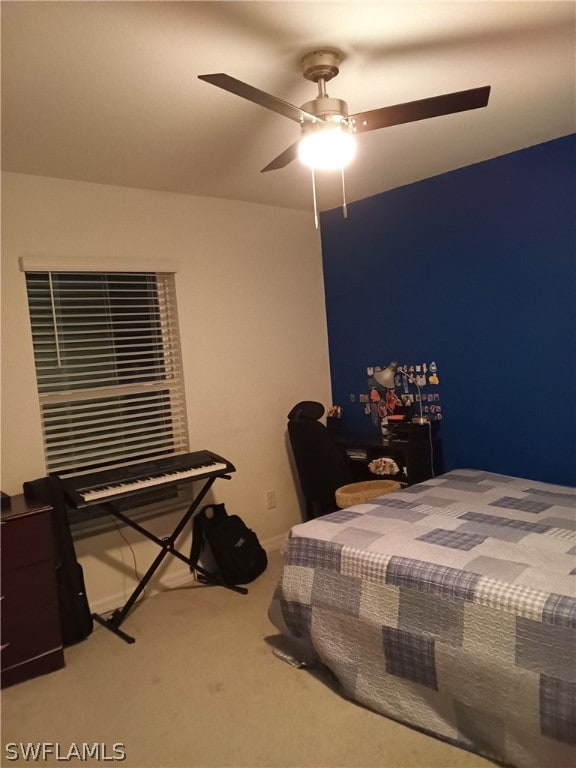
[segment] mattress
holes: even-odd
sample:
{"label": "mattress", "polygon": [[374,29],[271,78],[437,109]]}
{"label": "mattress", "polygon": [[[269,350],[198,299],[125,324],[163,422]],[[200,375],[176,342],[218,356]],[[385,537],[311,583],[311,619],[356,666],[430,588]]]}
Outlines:
{"label": "mattress", "polygon": [[268,612],[271,620],[302,658],[313,659],[331,669],[344,695],[380,713],[479,754],[518,767],[574,767],[576,733],[576,489],[463,468],[371,501],[293,527],[283,547],[283,571]]}

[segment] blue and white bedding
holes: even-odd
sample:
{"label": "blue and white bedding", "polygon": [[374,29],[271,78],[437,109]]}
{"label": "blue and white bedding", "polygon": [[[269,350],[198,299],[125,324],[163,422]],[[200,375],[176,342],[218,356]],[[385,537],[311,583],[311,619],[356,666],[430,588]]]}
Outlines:
{"label": "blue and white bedding", "polygon": [[520,767],[575,766],[576,720],[576,489],[463,468],[364,504],[360,504],[293,527],[283,548],[284,569],[269,610],[271,621],[303,651],[329,667],[339,681],[343,694],[378,712],[496,760]]}

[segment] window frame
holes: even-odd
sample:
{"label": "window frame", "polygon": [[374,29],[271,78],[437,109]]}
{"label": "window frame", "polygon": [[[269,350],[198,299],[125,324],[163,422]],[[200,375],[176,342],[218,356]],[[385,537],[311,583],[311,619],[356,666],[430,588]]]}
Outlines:
{"label": "window frame", "polygon": [[[47,473],[71,477],[189,452],[189,443],[184,380],[177,307],[175,269],[166,269],[166,264],[135,264],[102,262],[83,263],[81,268],[69,262],[22,259],[19,267],[25,276],[36,379],[42,423],[42,435]],[[123,502],[123,512],[139,519],[175,509],[182,504],[178,488],[171,488],[145,499],[134,497]],[[86,510],[68,510],[73,534],[82,535],[114,527],[101,516],[109,517],[105,507],[91,507]],[[103,375],[98,387],[89,385],[95,370]],[[81,302],[97,283],[101,286],[91,297],[91,304]],[[33,285],[40,286],[39,303],[30,296]],[[119,440],[111,439],[118,429],[119,423],[123,426]],[[95,339],[99,361],[90,355],[94,345]],[[106,459],[97,458],[99,449],[105,452]],[[38,343],[40,325],[43,340]]]}

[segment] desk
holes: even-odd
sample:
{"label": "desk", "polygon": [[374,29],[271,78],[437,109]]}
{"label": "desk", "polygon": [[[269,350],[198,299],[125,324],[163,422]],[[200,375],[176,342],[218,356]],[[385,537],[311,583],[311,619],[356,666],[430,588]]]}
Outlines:
{"label": "desk", "polygon": [[422,425],[407,423],[399,427],[393,427],[389,436],[373,433],[351,433],[343,431],[333,432],[333,439],[344,447],[351,462],[355,480],[359,481],[376,478],[368,469],[368,464],[374,459],[382,457],[391,457],[401,469],[400,475],[388,477],[406,486],[425,481],[438,474],[440,461],[439,446],[435,425],[429,424]]}

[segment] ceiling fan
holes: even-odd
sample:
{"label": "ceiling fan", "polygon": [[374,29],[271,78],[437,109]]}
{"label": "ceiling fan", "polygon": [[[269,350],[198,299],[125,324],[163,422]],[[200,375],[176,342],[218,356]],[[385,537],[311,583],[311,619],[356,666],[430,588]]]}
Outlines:
{"label": "ceiling fan", "polygon": [[[354,134],[464,111],[485,107],[489,100],[490,86],[479,87],[371,110],[349,115],[347,102],[327,95],[326,83],[338,74],[343,55],[337,49],[327,48],[312,51],[303,56],[301,64],[304,77],[318,85],[318,94],[314,99],[298,107],[223,73],[199,75],[200,79],[262,106],[297,122],[301,128],[301,137],[261,170],[266,172],[283,168],[299,156],[304,163],[312,168],[314,184],[314,170],[329,168],[342,169],[353,156]],[[336,157],[319,157],[319,144],[323,149],[327,143],[335,146]],[[314,202],[316,211],[316,198],[314,189]],[[346,202],[343,209],[346,216]]]}

